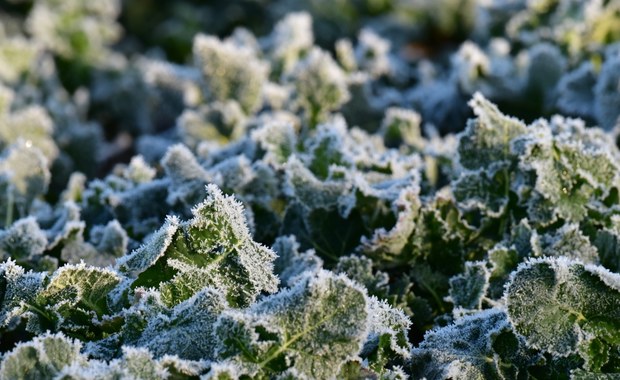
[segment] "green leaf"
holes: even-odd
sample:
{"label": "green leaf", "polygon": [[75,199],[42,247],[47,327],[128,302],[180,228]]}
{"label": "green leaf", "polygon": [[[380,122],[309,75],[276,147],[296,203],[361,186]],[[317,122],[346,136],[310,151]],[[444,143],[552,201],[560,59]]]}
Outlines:
{"label": "green leaf", "polygon": [[44,195],[47,191],[51,176],[48,166],[48,160],[39,149],[33,146],[26,141],[20,139],[3,152],[0,162],[0,196],[3,206],[0,210],[0,215],[6,226],[10,225],[15,217],[27,217],[32,203],[37,197]]}
{"label": "green leaf", "polygon": [[554,232],[545,234],[540,237],[540,244],[542,248],[542,254],[546,256],[563,257],[576,260],[580,260],[585,263],[595,264],[599,262],[598,250],[583,233],[577,224],[566,224]]}
{"label": "green leaf", "polygon": [[368,360],[370,368],[379,374],[383,374],[393,367],[390,363],[396,362],[409,359],[411,355],[411,345],[408,338],[408,334],[411,322],[407,316],[400,310],[392,307],[386,302],[373,296],[368,299],[369,309],[369,335],[360,356]]}
{"label": "green leaf", "polygon": [[178,355],[181,359],[200,360],[211,360],[215,358],[214,353],[218,340],[214,333],[215,323],[220,314],[228,307],[219,290],[207,288],[199,292],[191,298],[175,306],[171,311],[148,317],[146,327],[137,340],[133,344],[141,347],[148,348],[153,355],[158,358],[167,355]]}
{"label": "green leaf", "polygon": [[60,268],[52,275],[44,288],[36,297],[30,305],[31,309],[41,317],[50,321],[55,328],[62,328],[71,331],[89,331],[93,324],[93,320],[97,320],[110,312],[108,301],[108,296],[121,281],[121,277],[118,273],[111,270],[88,266],[83,263],[73,265],[66,265]]}
{"label": "green leaf", "polygon": [[231,40],[221,41],[215,37],[199,34],[194,37],[193,52],[195,64],[201,72],[204,82],[206,95],[209,100],[225,101],[230,99],[238,102],[246,113],[251,113],[260,106],[263,83],[267,80],[268,65],[257,57],[249,47],[236,45]]}
{"label": "green leaf", "polygon": [[600,368],[601,349],[616,349],[620,344],[620,275],[610,272],[599,266],[586,265],[563,258],[549,258],[529,261],[518,268],[506,289],[506,301],[509,318],[516,331],[524,336],[529,346],[560,356],[564,356],[578,352],[586,361],[586,365]]}
{"label": "green leaf", "polygon": [[278,279],[273,273],[273,262],[275,255],[271,250],[253,241],[245,219],[242,205],[230,196],[226,196],[214,185],[207,186],[208,198],[193,209],[193,218],[177,227],[175,219],[170,219],[151,241],[132,254],[129,258],[121,260],[119,266],[134,272],[140,272],[131,287],[157,287],[162,294],[162,301],[169,306],[173,306],[189,298],[205,287],[210,286],[224,292],[227,301],[233,306],[244,306],[250,304],[262,291],[273,292],[277,290]]}
{"label": "green leaf", "polygon": [[359,287],[343,276],[337,276],[322,270],[316,277],[304,279],[291,288],[264,299],[246,311],[227,311],[221,317],[217,327],[217,333],[222,343],[219,354],[223,358],[231,358],[245,367],[254,376],[272,376],[292,368],[300,375],[312,378],[333,378],[347,359],[358,353],[366,337],[368,312],[365,294]]}
{"label": "green leaf", "polygon": [[50,378],[54,378],[65,367],[74,364],[80,364],[85,362],[86,358],[80,354],[81,345],[79,341],[70,339],[59,333],[54,335],[47,334],[34,338],[32,341],[18,344],[14,349],[5,355],[0,365],[0,379],[13,379],[18,380]]}
{"label": "green leaf", "polygon": [[329,112],[337,109],[349,100],[350,96],[347,86],[345,73],[342,70],[328,53],[314,46],[308,53],[304,59],[299,62],[293,70],[291,77],[294,81],[297,102],[304,111],[311,128],[315,126],[320,122],[325,120]]}
{"label": "green leaf", "polygon": [[33,302],[43,285],[44,275],[41,273],[27,272],[21,267],[16,265],[14,261],[8,260],[0,265],[0,327],[12,327],[18,323],[22,315],[28,311],[26,305]]}
{"label": "green leaf", "polygon": [[466,169],[475,170],[515,159],[511,152],[510,144],[513,139],[526,133],[527,129],[524,123],[514,118],[503,115],[496,106],[483,97],[480,93],[475,93],[469,104],[478,118],[469,121],[466,129],[460,136],[458,150],[458,162]]}
{"label": "green leaf", "polygon": [[281,236],[276,239],[272,248],[278,256],[274,262],[274,271],[278,276],[283,286],[292,286],[298,280],[304,276],[318,273],[323,268],[323,260],[317,256],[314,250],[308,250],[303,252],[299,252],[300,246],[293,234],[289,236]]}
{"label": "green leaf", "polygon": [[412,350],[411,373],[415,378],[440,379],[519,379],[527,376],[527,366],[532,360],[532,356],[522,348],[523,344],[513,332],[504,311],[496,309],[491,309],[469,316],[463,317],[454,324],[428,332],[419,347]]}
{"label": "green leaf", "polygon": [[476,310],[481,309],[483,299],[485,296],[489,286],[490,273],[486,266],[486,262],[467,262],[465,266],[465,272],[451,278],[450,282],[449,301],[453,303],[456,307],[468,310]]}

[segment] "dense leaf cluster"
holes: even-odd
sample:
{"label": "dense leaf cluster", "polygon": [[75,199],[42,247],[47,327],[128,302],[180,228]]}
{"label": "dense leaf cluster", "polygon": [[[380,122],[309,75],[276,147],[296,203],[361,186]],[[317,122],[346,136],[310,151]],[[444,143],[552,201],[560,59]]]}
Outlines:
{"label": "dense leaf cluster", "polygon": [[[0,10],[0,379],[157,379],[162,378],[247,379],[471,379],[614,378],[620,371],[620,152],[616,144],[620,110],[620,3],[616,1],[387,1],[326,2],[318,1],[212,2],[179,1],[148,7],[137,1],[4,0]],[[150,17],[155,23],[151,34],[139,20]]]}

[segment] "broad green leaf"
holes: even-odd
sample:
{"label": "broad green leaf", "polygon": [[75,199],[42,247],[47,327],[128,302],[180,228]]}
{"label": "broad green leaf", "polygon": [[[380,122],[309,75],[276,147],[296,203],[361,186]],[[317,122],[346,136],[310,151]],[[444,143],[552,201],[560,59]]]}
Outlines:
{"label": "broad green leaf", "polygon": [[206,288],[196,294],[191,298],[177,305],[169,312],[157,314],[148,318],[146,327],[137,340],[132,344],[149,349],[156,358],[166,355],[178,355],[181,359],[200,360],[214,360],[214,351],[219,341],[214,333],[215,323],[220,314],[228,307],[220,291],[210,288]]}
{"label": "broad green leaf", "polygon": [[477,310],[481,308],[483,299],[485,296],[489,286],[489,282],[490,274],[485,262],[467,262],[465,266],[465,270],[462,274],[452,277],[450,281],[449,301],[457,307],[469,310]]}
{"label": "broad green leaf", "polygon": [[620,343],[620,275],[612,273],[601,267],[584,264],[564,258],[535,259],[521,265],[515,273],[506,289],[506,301],[509,318],[516,331],[524,336],[529,346],[560,356],[578,353],[587,361],[585,365],[600,368],[601,349],[617,350]]}
{"label": "broad green leaf", "polygon": [[214,185],[207,186],[208,198],[192,210],[194,218],[177,226],[175,219],[170,219],[151,241],[132,254],[129,258],[120,261],[118,266],[139,273],[131,287],[157,287],[161,292],[164,303],[169,306],[175,305],[189,298],[205,287],[210,286],[224,292],[227,301],[234,306],[249,305],[262,291],[273,292],[277,290],[278,279],[273,273],[273,262],[275,255],[271,250],[253,241],[246,223],[242,205],[230,196],[226,196]]}
{"label": "broad green leaf", "polygon": [[40,319],[52,324],[53,328],[71,331],[87,331],[96,326],[92,323],[110,312],[110,307],[108,303],[108,296],[121,281],[121,276],[112,270],[89,266],[82,263],[74,265],[66,265],[60,268],[52,275],[42,291],[36,297],[30,305],[31,309],[39,315]]}
{"label": "broad green leaf", "polygon": [[367,333],[368,306],[364,292],[344,276],[337,276],[322,270],[316,277],[304,279],[291,288],[264,299],[246,311],[228,311],[223,314],[217,326],[217,333],[221,341],[219,353],[222,358],[232,358],[250,371],[253,376],[273,376],[292,367],[301,376],[312,378],[333,378],[347,359],[358,353],[363,343]]}
{"label": "broad green leaf", "polygon": [[6,354],[0,364],[0,379],[5,380],[21,380],[32,379],[53,378],[59,374],[64,367],[71,365],[81,364],[86,362],[86,358],[80,354],[81,344],[79,341],[70,339],[60,333],[55,335],[45,334],[35,338],[31,341],[19,344],[11,351]]}
{"label": "broad green leaf", "polygon": [[530,354],[523,349],[523,343],[513,332],[505,314],[502,310],[491,309],[469,316],[463,317],[454,324],[433,330],[427,333],[424,340],[419,347],[412,350],[411,373],[415,378],[440,379],[519,379],[527,376],[527,366],[532,360]]}
{"label": "broad green leaf", "polygon": [[389,364],[404,359],[409,359],[411,355],[411,345],[408,338],[408,334],[411,322],[407,316],[400,310],[392,307],[386,302],[373,296],[368,298],[369,310],[369,335],[360,356],[369,361],[369,367],[379,374],[386,375],[392,365]]}
{"label": "broad green leaf", "polygon": [[0,265],[0,327],[13,327],[24,313],[28,311],[27,304],[32,303],[43,285],[44,275],[40,273],[27,272],[10,259]]}
{"label": "broad green leaf", "polygon": [[291,74],[291,79],[293,79],[296,92],[296,99],[300,107],[304,110],[307,121],[308,120],[311,127],[315,126],[320,122],[326,119],[328,113],[338,108],[349,100],[350,96],[347,86],[345,73],[342,70],[328,53],[314,46],[308,53],[304,59],[298,62]]}
{"label": "broad green leaf", "polygon": [[0,196],[3,206],[0,210],[0,215],[6,226],[12,223],[13,219],[27,216],[33,201],[47,192],[51,176],[48,166],[48,161],[41,151],[28,142],[20,139],[5,150],[0,158]]}
{"label": "broad green leaf", "polygon": [[485,168],[495,164],[512,160],[515,156],[511,153],[510,144],[513,139],[526,133],[527,129],[524,123],[514,118],[503,115],[496,106],[483,97],[481,93],[476,93],[469,104],[478,118],[469,121],[466,130],[460,135],[458,151],[458,163],[466,169],[473,170]]}
{"label": "broad green leaf", "polygon": [[278,276],[282,286],[292,286],[296,281],[304,276],[318,273],[323,268],[323,260],[317,256],[314,250],[309,250],[299,253],[300,245],[293,234],[289,236],[281,236],[276,239],[272,248],[278,257],[274,260],[274,271]]}
{"label": "broad green leaf", "polygon": [[260,106],[262,87],[267,78],[268,67],[263,61],[256,57],[255,53],[248,47],[235,45],[232,41],[221,41],[215,37],[199,34],[194,37],[193,50],[195,64],[201,72],[205,88],[206,98],[210,100],[225,101],[230,99],[238,102],[246,113],[253,112]]}

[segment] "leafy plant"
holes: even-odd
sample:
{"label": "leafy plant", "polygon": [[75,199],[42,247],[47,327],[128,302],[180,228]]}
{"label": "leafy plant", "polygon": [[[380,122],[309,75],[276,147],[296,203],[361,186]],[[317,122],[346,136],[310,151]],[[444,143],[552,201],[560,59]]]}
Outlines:
{"label": "leafy plant", "polygon": [[612,378],[620,372],[620,201],[618,1],[380,1],[334,2],[277,0],[269,2],[190,1],[164,2],[152,8],[136,1],[89,3],[82,1],[8,0],[0,2],[0,379],[54,378],[63,379],[171,378],[240,379],[471,379]]}

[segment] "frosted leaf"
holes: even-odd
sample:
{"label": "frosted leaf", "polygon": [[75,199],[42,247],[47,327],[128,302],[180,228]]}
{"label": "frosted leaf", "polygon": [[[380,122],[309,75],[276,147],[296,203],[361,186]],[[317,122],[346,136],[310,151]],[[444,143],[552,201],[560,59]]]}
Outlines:
{"label": "frosted leaf", "polygon": [[461,174],[462,175],[452,182],[452,189],[456,200],[460,208],[466,211],[479,210],[483,212],[490,217],[500,217],[505,211],[508,205],[509,199],[509,195],[507,189],[510,184],[505,171],[498,170],[494,174],[481,169],[476,171],[468,171]]}
{"label": "frosted leaf", "polygon": [[559,81],[557,93],[558,95],[557,106],[563,113],[580,117],[595,118],[594,102],[595,98],[594,89],[597,83],[597,79],[593,64],[590,62],[584,62],[579,67],[563,76]]}
{"label": "frosted leaf", "polygon": [[81,200],[86,187],[87,177],[83,173],[77,172],[73,172],[69,178],[67,185],[65,189],[61,195],[61,199],[66,202],[71,201],[69,202],[79,203]]}
{"label": "frosted leaf", "polygon": [[420,150],[423,147],[424,143],[421,133],[421,116],[414,111],[406,109],[392,107],[387,109],[380,128],[379,133],[383,135],[386,146],[391,147],[397,147],[402,143]]}
{"label": "frosted leaf", "polygon": [[168,373],[164,367],[153,359],[153,355],[148,350],[139,348],[123,347],[123,357],[117,364],[120,369],[118,374],[121,378],[126,377],[138,379],[148,379],[167,378]]}
{"label": "frosted leaf", "polygon": [[22,140],[18,140],[18,142],[12,145],[8,149],[4,150],[3,155],[0,159],[0,188],[2,192],[3,207],[2,220],[12,222],[11,218],[14,206],[17,211],[17,217],[26,216],[31,205],[34,199],[45,194],[47,191],[51,176],[48,167],[48,161],[41,151]]}
{"label": "frosted leaf", "polygon": [[265,153],[262,160],[267,163],[277,167],[285,163],[289,157],[294,153],[296,149],[297,137],[294,128],[290,123],[276,122],[266,124],[251,132],[251,139],[257,142],[260,147]]}
{"label": "frosted leaf", "polygon": [[76,264],[84,260],[91,261],[93,265],[100,259],[96,249],[89,243],[84,241],[84,229],[86,228],[86,224],[82,221],[70,221],[65,224],[61,233],[50,246],[61,246],[60,257],[62,261],[72,264]]}
{"label": "frosted leaf", "polygon": [[256,175],[250,162],[245,155],[237,155],[224,160],[210,167],[209,171],[214,178],[219,176],[218,180],[214,181],[223,189],[230,192],[243,194],[250,183],[256,179]]}
{"label": "frosted leaf", "polygon": [[366,257],[354,255],[340,257],[336,266],[333,270],[336,273],[342,273],[352,280],[364,286],[367,290],[369,294],[381,297],[386,297],[389,290],[389,277],[387,273],[380,271],[373,272],[373,261]]}
{"label": "frosted leaf", "polygon": [[45,234],[41,229],[33,216],[15,221],[8,230],[0,231],[0,257],[2,261],[11,258],[19,262],[32,260],[43,254],[47,245],[47,239]]}
{"label": "frosted leaf", "polygon": [[542,254],[546,256],[563,257],[580,260],[585,263],[597,264],[599,260],[598,251],[590,242],[580,229],[578,224],[566,224],[552,233],[545,234],[540,237],[540,243],[542,247]]}
{"label": "frosted leaf", "polygon": [[236,101],[229,101],[221,102],[217,101],[201,107],[197,110],[185,110],[181,116],[177,119],[177,126],[182,139],[184,143],[191,147],[196,147],[201,141],[208,140],[223,144],[227,142],[236,140],[242,137],[246,130],[247,119],[240,106]]}
{"label": "frosted leaf", "polygon": [[454,324],[427,332],[423,342],[416,348],[412,349],[411,373],[415,378],[438,379],[478,379],[503,378],[514,379],[527,375],[526,366],[530,360],[521,347],[522,343],[518,337],[513,333],[504,311],[496,309],[492,309],[461,318]]}
{"label": "frosted leaf", "polygon": [[391,261],[390,258],[399,256],[402,252],[409,241],[410,237],[416,228],[416,222],[420,215],[421,202],[419,196],[420,188],[416,185],[409,188],[403,189],[394,203],[394,208],[396,212],[396,222],[392,229],[388,230],[381,228],[376,229],[371,238],[362,237],[360,250],[367,255],[374,257],[385,257],[386,261]]}
{"label": "frosted leaf", "polygon": [[178,355],[181,359],[202,360],[212,360],[214,356],[214,350],[219,341],[214,334],[214,325],[221,312],[226,309],[227,305],[221,293],[217,290],[209,288],[205,288],[187,300],[175,306],[169,313],[156,315],[148,319],[146,327],[136,342],[132,343],[138,346],[148,348],[156,358],[165,355]]}
{"label": "frosted leaf", "polygon": [[6,117],[10,114],[11,108],[15,95],[14,91],[10,88],[0,84],[0,119]]}
{"label": "frosted leaf", "polygon": [[154,380],[159,379],[193,378],[198,376],[204,371],[206,366],[204,362],[188,361],[180,359],[175,356],[166,356],[158,360],[154,359],[152,353],[142,348],[122,347],[122,357],[107,362],[98,360],[76,361],[64,367],[56,378],[70,380],[105,380],[128,379]]}
{"label": "frosted leaf", "polygon": [[61,259],[68,263],[75,264],[83,261],[88,264],[104,267],[113,264],[116,258],[125,254],[129,239],[125,231],[117,220],[113,220],[104,226],[100,225],[92,226],[89,241],[84,241],[83,235],[86,223],[82,222],[68,223],[65,227],[65,233],[63,237],[63,246],[61,250]]}
{"label": "frosted leaf", "polygon": [[314,44],[314,38],[312,30],[312,19],[309,13],[303,12],[293,12],[288,14],[276,24],[271,34],[266,41],[270,55],[275,62],[275,72],[281,74],[286,74],[290,72],[299,60]]}
{"label": "frosted leaf", "polygon": [[[273,273],[273,262],[275,255],[271,250],[253,241],[247,226],[242,205],[232,197],[226,196],[214,185],[207,187],[208,198],[192,210],[194,217],[190,220],[181,224],[180,228],[172,234],[172,241],[168,243],[168,226],[158,238],[159,242],[152,253],[149,244],[141,249],[141,253],[132,254],[136,263],[153,263],[140,273],[132,286],[158,287],[162,294],[162,298],[167,305],[175,305],[187,299],[206,286],[212,286],[223,292],[228,302],[234,306],[248,305],[261,291],[274,292],[277,288],[277,278]],[[130,269],[134,265],[120,264]]]}
{"label": "frosted leaf", "polygon": [[161,162],[166,174],[171,180],[171,184],[168,196],[167,202],[173,205],[179,201],[189,207],[194,205],[203,199],[204,191],[204,186],[211,181],[209,174],[202,167],[189,149],[181,144],[177,144],[169,148]]}
{"label": "frosted leaf", "polygon": [[[586,132],[584,127],[570,119],[554,118],[549,125],[544,119],[538,121],[530,127],[532,134],[516,139],[513,143],[513,150],[520,155],[519,168],[528,174],[533,172],[536,176],[534,187],[536,191],[529,200],[530,218],[536,217],[536,213],[545,210],[567,220],[577,222],[585,216],[587,203],[600,192],[606,193],[617,180],[619,171],[615,158],[608,146],[592,132]],[[572,130],[572,136],[569,140],[566,133]]]}
{"label": "frosted leaf", "polygon": [[596,359],[603,363],[607,361],[607,356],[596,358],[596,353],[592,351],[592,345],[596,344],[601,348],[617,347],[620,337],[620,275],[612,273],[601,267],[583,264],[563,258],[534,259],[522,265],[513,274],[505,294],[508,314],[511,322],[517,332],[524,336],[529,346],[560,356],[578,353],[585,359],[588,366]]}
{"label": "frosted leaf", "polygon": [[0,265],[0,327],[12,327],[18,322],[21,315],[27,311],[27,307],[25,305],[33,301],[43,284],[44,275],[40,273],[29,272],[25,272],[23,268],[15,264],[15,262],[8,260]]}
{"label": "frosted leaf", "polygon": [[295,282],[307,275],[311,276],[319,272],[323,266],[323,260],[316,254],[314,250],[307,250],[303,252],[299,252],[300,245],[293,234],[289,236],[281,236],[276,239],[272,248],[278,257],[274,260],[274,271],[278,276],[282,286],[293,286]]}
{"label": "frosted leaf", "polygon": [[78,340],[73,340],[64,336],[62,333],[56,334],[47,334],[34,338],[31,342],[20,343],[11,351],[6,354],[0,364],[0,379],[28,379],[53,378],[60,373],[63,368],[72,364],[81,364],[86,362],[86,358],[80,354],[81,344]]}
{"label": "frosted leaf", "polygon": [[255,56],[254,52],[246,47],[237,46],[229,41],[222,42],[215,37],[199,34],[194,37],[193,52],[195,64],[201,72],[207,96],[211,100],[223,101],[230,100],[236,100],[247,114],[256,110],[260,106],[263,83],[267,80],[268,66]]}
{"label": "frosted leaf", "polygon": [[491,299],[498,299],[502,297],[504,290],[504,286],[511,272],[516,269],[521,259],[519,252],[514,248],[514,244],[510,249],[498,244],[488,252],[488,261],[491,268],[487,267],[489,285],[487,290]]}
{"label": "frosted leaf", "polygon": [[560,79],[564,74],[566,64],[566,60],[559,48],[554,45],[543,43],[535,46],[528,51],[529,61],[526,90],[532,93],[530,96],[539,96],[541,100],[549,103],[553,102],[552,96],[556,94],[556,87]]}
{"label": "frosted leaf", "polygon": [[2,115],[0,112],[0,145],[5,147],[17,142],[21,139],[29,146],[33,146],[39,149],[43,153],[50,164],[58,156],[59,150],[52,136],[54,127],[54,123],[47,111],[43,108],[39,106],[30,106]]}
{"label": "frosted leaf", "polygon": [[339,64],[348,72],[353,72],[357,70],[357,63],[352,43],[349,39],[340,39],[336,41],[335,48],[336,57]]}
{"label": "frosted leaf", "polygon": [[300,107],[304,110],[306,118],[310,123],[311,126],[315,126],[318,122],[325,120],[329,112],[337,109],[349,100],[350,95],[347,87],[345,74],[342,70],[328,53],[314,47],[308,53],[305,58],[296,65],[291,75],[296,91],[296,99]]}
{"label": "frosted leaf", "polygon": [[483,300],[489,287],[489,281],[490,275],[485,262],[465,262],[465,271],[461,274],[455,276],[450,279],[450,288],[448,300],[453,303],[455,307],[470,310],[477,310],[481,309]]}
{"label": "frosted leaf", "polygon": [[150,166],[146,163],[143,156],[140,155],[132,157],[132,158],[129,164],[123,171],[123,177],[128,179],[135,183],[145,183],[153,180],[156,174],[156,170]]}
{"label": "frosted leaf", "polygon": [[117,0],[107,0],[99,2],[94,7],[89,1],[79,0],[71,0],[59,6],[56,0],[44,0],[36,3],[30,12],[26,21],[26,27],[36,40],[59,55],[69,59],[82,59],[88,62],[100,62],[109,57],[110,51],[104,47],[118,40],[121,34],[121,26],[114,21],[120,11],[121,3]]}
{"label": "frosted leaf", "polygon": [[389,74],[391,70],[391,66],[389,57],[390,41],[382,38],[372,30],[363,28],[359,33],[358,38],[358,42],[355,49],[355,56],[360,69],[369,73],[374,77]]}
{"label": "frosted leaf", "polygon": [[607,229],[602,229],[597,231],[593,243],[597,250],[599,255],[601,265],[616,273],[620,272],[620,236],[618,235],[618,231]]}
{"label": "frosted leaf", "polygon": [[236,46],[249,49],[258,54],[260,50],[259,42],[256,37],[251,31],[244,27],[236,27],[230,35],[224,41],[231,43]]}
{"label": "frosted leaf", "polygon": [[328,180],[324,182],[319,180],[310,170],[306,168],[296,156],[292,156],[288,161],[285,167],[285,192],[292,198],[296,199],[310,209],[323,208],[329,208],[338,204],[340,198],[347,188],[347,184]]}
{"label": "frosted leaf", "polygon": [[221,362],[211,363],[209,371],[201,377],[201,379],[208,380],[236,380],[240,378],[240,376],[245,374],[243,370],[239,366],[232,362],[226,361]]}
{"label": "frosted leaf", "polygon": [[308,154],[305,158],[308,169],[310,169],[314,175],[321,179],[325,179],[330,175],[330,166],[350,166],[351,164],[347,149],[343,147],[345,145],[346,125],[343,123],[327,123],[319,125],[317,133],[311,138],[306,140],[305,144]]}
{"label": "frosted leaf", "polygon": [[389,361],[395,356],[405,359],[409,359],[411,355],[411,345],[408,339],[408,331],[411,325],[409,318],[400,310],[392,307],[385,301],[382,301],[373,296],[368,298],[369,310],[369,335],[362,351],[361,356],[368,359],[371,363],[370,367],[379,373],[383,371],[386,367]]}
{"label": "frosted leaf", "polygon": [[477,117],[476,119],[469,121],[466,130],[460,135],[458,151],[458,163],[466,169],[474,170],[490,166],[497,163],[514,159],[510,149],[510,143],[514,138],[526,133],[526,125],[514,118],[503,115],[496,106],[484,98],[480,93],[476,93],[469,103]]}
{"label": "frosted leaf", "polygon": [[126,232],[117,220],[113,220],[104,226],[94,226],[90,233],[90,241],[95,247],[100,254],[115,257],[119,257],[125,254],[129,239]]}
{"label": "frosted leaf", "polygon": [[3,35],[4,33],[0,32],[0,78],[3,82],[14,83],[19,80],[20,76],[29,69],[34,61],[39,58],[40,47],[35,41],[29,40],[21,36],[8,37]]}
{"label": "frosted leaf", "polygon": [[[169,178],[163,178],[140,184],[123,192],[115,193],[117,202],[113,208],[114,217],[122,224],[124,229],[131,233],[132,238],[139,239],[149,234],[155,229],[159,227],[169,211],[169,207],[153,207],[153,204],[163,205],[167,205],[167,201],[170,191],[177,190],[172,187]],[[197,191],[196,196],[202,193]]]}
{"label": "frosted leaf", "polygon": [[294,368],[300,375],[312,378],[333,378],[337,375],[342,364],[359,351],[367,333],[368,308],[364,292],[344,276],[337,276],[322,270],[316,277],[304,279],[291,288],[282,291],[259,302],[246,311],[228,311],[223,314],[217,326],[217,333],[222,342],[219,351],[220,356],[224,358],[232,358],[251,372],[251,376],[273,376],[284,371],[288,368]]}
{"label": "frosted leaf", "polygon": [[115,266],[122,273],[135,277],[147,269],[156,262],[159,258],[163,256],[170,245],[179,227],[180,222],[177,217],[172,216],[167,218],[162,227],[148,238],[143,245],[129,254],[123,256],[118,259]]}
{"label": "frosted leaf", "polygon": [[475,90],[479,81],[484,78],[490,75],[491,65],[491,58],[477,45],[470,41],[465,41],[460,47],[458,51],[453,57],[453,64],[458,77],[459,86],[469,93],[473,93]]}
{"label": "frosted leaf", "polygon": [[32,303],[36,312],[43,318],[47,319],[56,328],[65,328],[71,330],[91,329],[90,320],[96,320],[109,313],[108,295],[121,281],[120,275],[112,270],[88,266],[82,263],[75,265],[66,265],[60,268],[52,275],[42,291],[36,297]]}
{"label": "frosted leaf", "polygon": [[620,55],[606,60],[601,69],[594,91],[595,96],[594,101],[594,109],[598,120],[602,128],[610,130],[617,124],[620,113],[618,110],[620,107]]}

